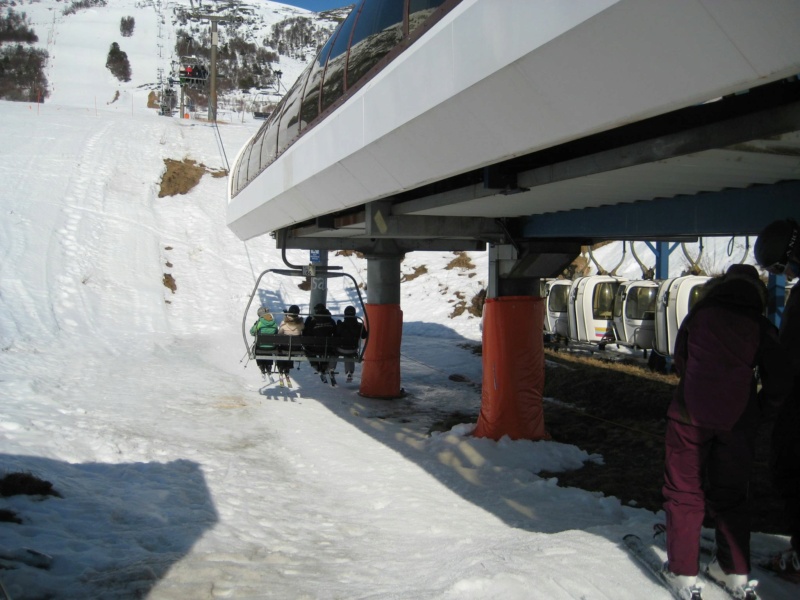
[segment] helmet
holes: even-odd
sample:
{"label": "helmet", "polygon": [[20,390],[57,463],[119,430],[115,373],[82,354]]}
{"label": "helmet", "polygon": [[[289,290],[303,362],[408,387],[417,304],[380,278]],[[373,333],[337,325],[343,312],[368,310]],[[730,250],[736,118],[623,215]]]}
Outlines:
{"label": "helmet", "polygon": [[784,219],[775,221],[766,226],[760,233],[756,241],[754,250],[755,258],[761,267],[775,274],[782,274],[790,260],[798,260],[796,255],[800,248],[797,243],[800,232],[797,222],[791,219]]}
{"label": "helmet", "polygon": [[260,307],[257,312],[258,317],[262,317],[266,315],[268,311],[267,310],[265,307]]}
{"label": "helmet", "polygon": [[287,309],[287,314],[293,315],[294,316],[298,316],[300,311],[299,307],[296,305],[292,305]]}
{"label": "helmet", "polygon": [[347,306],[344,310],[344,315],[347,316],[355,316],[356,312],[355,308],[352,306]]}

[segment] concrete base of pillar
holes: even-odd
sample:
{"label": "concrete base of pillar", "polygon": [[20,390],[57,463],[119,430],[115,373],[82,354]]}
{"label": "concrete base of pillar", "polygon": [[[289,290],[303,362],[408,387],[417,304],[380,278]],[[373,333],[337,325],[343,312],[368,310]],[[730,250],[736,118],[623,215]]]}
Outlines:
{"label": "concrete base of pillar", "polygon": [[477,425],[473,435],[498,440],[506,435],[513,439],[527,439],[531,440],[550,439],[545,429],[543,412],[544,362],[543,330],[544,302],[542,298],[527,296],[516,296],[488,299],[484,307],[483,348],[483,375],[481,409]]}
{"label": "concrete base of pillar", "polygon": [[400,383],[400,351],[402,335],[403,314],[399,304],[366,304],[370,333],[362,364],[361,384],[359,390],[360,395],[372,398],[392,399],[402,397],[403,393]]}

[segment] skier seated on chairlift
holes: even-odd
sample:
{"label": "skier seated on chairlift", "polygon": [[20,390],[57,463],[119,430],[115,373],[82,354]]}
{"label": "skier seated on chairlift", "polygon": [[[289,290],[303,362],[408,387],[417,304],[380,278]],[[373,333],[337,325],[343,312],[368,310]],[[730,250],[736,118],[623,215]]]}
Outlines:
{"label": "skier seated on chairlift", "polygon": [[[323,304],[319,303],[314,308],[314,314],[307,318],[304,326],[303,335],[321,338],[336,336],[336,326],[329,311]],[[325,373],[330,372],[331,384],[335,385],[334,371],[336,364],[335,360],[331,361],[327,358],[331,351],[323,341],[305,347],[308,358],[320,358],[326,360],[308,360],[320,375],[321,380],[325,383],[329,382]]]}
{"label": "skier seated on chairlift", "polygon": [[[287,309],[283,320],[277,331],[278,335],[298,336],[302,334],[304,326],[303,320],[299,315],[299,306],[293,305]],[[281,386],[285,384],[292,388],[292,383],[290,377],[290,372],[294,365],[293,360],[279,360],[275,362],[278,369]],[[279,345],[278,351],[286,352],[289,346]]]}
{"label": "skier seated on chairlift", "polygon": [[[354,356],[358,353],[359,339],[366,339],[367,333],[362,322],[357,319],[355,307],[351,306],[347,306],[344,311],[344,320],[337,321],[336,330],[336,336],[341,339],[340,345],[336,349],[338,354],[345,356]],[[344,364],[348,383],[352,381],[355,365],[354,361],[345,359]]]}
{"label": "skier seated on chairlift", "polygon": [[275,335],[278,331],[278,327],[271,313],[264,307],[260,307],[257,312],[259,318],[253,325],[250,330],[250,334],[256,337],[256,346],[255,350],[256,358],[256,362],[262,374],[262,379],[266,379],[267,375],[271,372],[273,363],[272,359],[259,359],[258,354],[259,350],[268,353],[274,352],[274,344],[258,344],[258,334],[269,335]]}

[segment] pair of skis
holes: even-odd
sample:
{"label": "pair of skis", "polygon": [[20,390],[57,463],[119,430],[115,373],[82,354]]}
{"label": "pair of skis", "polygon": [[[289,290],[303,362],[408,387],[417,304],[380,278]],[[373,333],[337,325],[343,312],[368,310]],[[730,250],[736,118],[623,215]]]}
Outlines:
{"label": "pair of skis", "polygon": [[[292,388],[293,386],[292,381],[289,374],[279,373],[279,383],[280,387],[285,387]],[[268,377],[270,383],[276,383],[272,375],[272,372],[263,372],[262,375],[262,380],[266,381]]]}
{"label": "pair of skis", "polygon": [[337,383],[335,377],[336,372],[331,370],[320,373],[320,378],[323,383],[330,383],[331,387],[336,387]]}
{"label": "pair of skis", "polygon": [[638,536],[634,534],[628,534],[623,537],[623,542],[628,551],[646,567],[673,595],[677,600],[702,600],[702,589],[704,580],[710,581],[721,588],[733,598],[740,600],[759,600],[756,590],[757,580],[748,581],[747,585],[740,590],[731,590],[702,570],[697,579],[699,583],[692,588],[680,587],[677,580],[669,576],[664,566],[664,557],[658,553],[652,544],[648,545]]}

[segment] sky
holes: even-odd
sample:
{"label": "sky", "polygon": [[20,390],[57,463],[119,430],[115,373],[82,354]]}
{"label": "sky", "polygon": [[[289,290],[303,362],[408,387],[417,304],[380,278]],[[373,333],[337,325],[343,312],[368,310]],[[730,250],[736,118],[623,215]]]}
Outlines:
{"label": "sky", "polygon": [[[48,76],[55,91],[44,105],[0,101],[3,141],[0,160],[0,412],[0,471],[29,473],[51,482],[61,497],[0,497],[0,509],[13,510],[24,522],[0,525],[0,581],[12,598],[197,600],[202,598],[267,599],[612,600],[671,597],[622,547],[621,537],[630,532],[646,537],[662,516],[596,492],[559,487],[556,473],[603,461],[603,457],[559,441],[495,440],[472,438],[473,422],[429,435],[430,426],[452,412],[474,413],[480,405],[481,361],[466,346],[480,342],[479,320],[466,314],[450,319],[457,292],[470,298],[486,284],[486,253],[470,253],[475,269],[447,269],[452,253],[411,253],[401,264],[406,275],[425,265],[429,273],[403,283],[402,400],[372,400],[358,395],[359,366],[353,384],[324,385],[305,363],[292,372],[292,389],[262,379],[254,364],[246,362],[242,328],[256,320],[256,305],[243,315],[259,272],[283,265],[271,238],[240,242],[225,226],[226,180],[206,174],[188,194],[158,197],[165,159],[192,160],[212,170],[223,168],[262,124],[247,113],[224,112],[218,129],[199,119],[166,118],[146,107],[147,87],[153,79],[158,14],[134,0],[120,0],[109,7],[52,19],[46,2],[25,6],[37,21],[53,25],[44,39],[51,53]],[[135,36],[126,40],[134,80],[123,85],[110,76],[101,60],[123,15],[135,15]],[[309,296],[288,279],[269,274],[255,294],[273,309],[294,303],[307,310]],[[787,600],[796,596],[792,585],[761,573],[762,599]],[[353,300],[344,278],[329,289],[328,304],[335,313]],[[786,547],[786,537],[755,533],[754,550],[764,553]],[[359,281],[366,281],[366,263],[356,257],[330,256]],[[727,596],[711,586],[703,597],[714,600]],[[604,250],[599,259],[612,261],[620,248]],[[165,273],[175,278],[174,293],[162,283]],[[292,251],[290,262],[304,262],[304,252]],[[623,270],[637,269],[630,256]]]}

